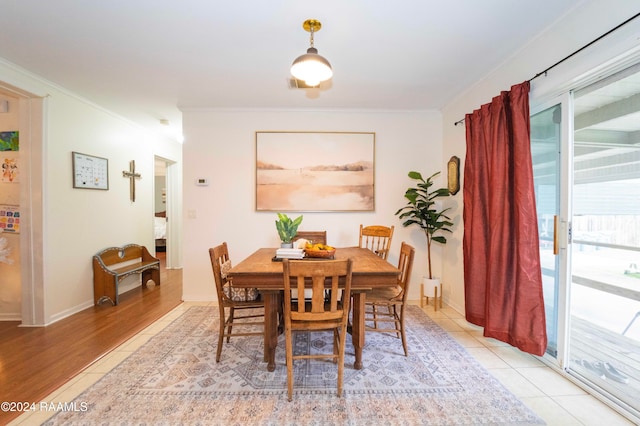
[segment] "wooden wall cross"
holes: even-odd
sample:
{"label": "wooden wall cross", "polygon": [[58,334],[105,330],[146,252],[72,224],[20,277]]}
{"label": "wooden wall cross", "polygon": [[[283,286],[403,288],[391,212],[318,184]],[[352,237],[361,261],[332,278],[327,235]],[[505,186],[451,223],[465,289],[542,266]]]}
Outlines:
{"label": "wooden wall cross", "polygon": [[137,178],[141,178],[140,174],[135,172],[135,160],[131,160],[129,164],[129,171],[123,171],[123,177],[129,178],[130,180],[130,198],[132,202],[135,202],[135,179]]}

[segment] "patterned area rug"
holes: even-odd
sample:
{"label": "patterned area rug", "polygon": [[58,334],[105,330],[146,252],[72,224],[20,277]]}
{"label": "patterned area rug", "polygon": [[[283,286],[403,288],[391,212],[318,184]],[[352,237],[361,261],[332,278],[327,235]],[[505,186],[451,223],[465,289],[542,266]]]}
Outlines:
{"label": "patterned area rug", "polygon": [[[353,370],[354,352],[350,342],[347,348],[343,398],[336,396],[337,367],[331,361],[301,360],[294,363],[294,400],[287,401],[284,336],[280,336],[276,357],[276,371],[268,372],[262,358],[262,339],[254,336],[233,338],[224,346],[220,363],[214,362],[219,324],[217,307],[198,307],[191,308],[76,399],[78,404],[87,402],[88,411],[60,413],[46,423],[51,425],[88,424],[172,424],[233,425],[369,425],[393,424],[464,425],[487,424],[496,425],[545,424],[539,418],[494,378],[454,340],[416,306],[408,306],[406,321],[409,357],[404,356],[400,339],[385,333],[368,333],[363,355],[364,369]],[[295,351],[325,351],[331,344],[331,335],[317,332],[312,334],[298,333],[295,343]]]}

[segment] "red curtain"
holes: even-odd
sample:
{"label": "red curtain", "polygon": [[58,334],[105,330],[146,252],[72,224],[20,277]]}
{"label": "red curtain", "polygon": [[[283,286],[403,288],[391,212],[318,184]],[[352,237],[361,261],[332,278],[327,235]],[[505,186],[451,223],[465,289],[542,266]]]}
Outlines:
{"label": "red curtain", "polygon": [[512,87],[510,92],[503,92],[487,104],[465,117],[467,146],[464,173],[464,207],[463,211],[464,229],[463,242],[466,318],[469,322],[484,327],[484,335],[503,341],[529,353],[541,355],[546,351],[547,342],[541,271],[530,140],[529,100],[529,81]]}

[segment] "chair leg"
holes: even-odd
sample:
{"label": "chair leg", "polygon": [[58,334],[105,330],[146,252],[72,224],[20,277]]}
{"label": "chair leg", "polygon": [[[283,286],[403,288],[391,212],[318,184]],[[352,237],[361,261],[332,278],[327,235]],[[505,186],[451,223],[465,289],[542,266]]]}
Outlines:
{"label": "chair leg", "polygon": [[[402,329],[401,321],[397,311],[397,305],[393,305],[393,311],[392,313],[394,321],[394,324],[396,332],[396,336],[399,338],[401,337],[401,333]],[[405,305],[402,305],[401,309],[403,309]]]}
{"label": "chair leg", "polygon": [[372,309],[372,316],[374,324],[374,328],[378,328],[377,317],[377,308],[375,304],[373,304],[371,305]]}
{"label": "chair leg", "polygon": [[340,341],[338,351],[338,374],[337,393],[338,397],[342,397],[343,391],[343,386],[344,364],[345,347],[346,341],[346,327],[343,326],[340,333]]}
{"label": "chair leg", "polygon": [[400,315],[399,322],[402,341],[403,348],[404,350],[405,356],[408,356],[408,347],[407,347],[405,331],[404,322],[405,306],[404,303],[401,307],[400,311]]}
{"label": "chair leg", "polygon": [[374,328],[378,328],[378,318],[380,315],[383,319],[387,316],[392,316],[393,312],[392,311],[392,307],[388,305],[386,305],[387,311],[386,315],[382,310],[385,305],[380,305],[372,304],[372,305]]}
{"label": "chair leg", "polygon": [[293,388],[293,359],[292,336],[292,332],[289,325],[285,323],[285,337],[286,355],[287,377],[288,400],[292,402]]}
{"label": "chair leg", "polygon": [[284,299],[282,291],[277,295],[278,325],[279,332],[285,331],[284,330],[284,305],[283,307]]}
{"label": "chair leg", "polygon": [[230,311],[229,316],[226,322],[227,324],[227,343],[229,343],[232,332],[232,329],[234,317],[234,308],[230,306]]}
{"label": "chair leg", "polygon": [[225,314],[224,307],[220,307],[220,315],[219,317],[220,323],[218,341],[216,357],[216,362],[219,362],[220,360],[224,338],[224,332],[226,323],[225,318]]}

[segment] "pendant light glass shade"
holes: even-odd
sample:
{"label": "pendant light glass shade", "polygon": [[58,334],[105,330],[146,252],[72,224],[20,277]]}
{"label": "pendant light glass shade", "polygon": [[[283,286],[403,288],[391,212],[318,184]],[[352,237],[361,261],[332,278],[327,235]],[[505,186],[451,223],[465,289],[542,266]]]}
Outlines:
{"label": "pendant light glass shade", "polygon": [[329,79],[332,77],[333,73],[331,66],[327,59],[317,53],[317,49],[313,48],[309,48],[306,54],[304,54],[295,59],[291,68],[291,73],[296,79],[303,80],[309,86],[317,86],[321,82]]}
{"label": "pendant light glass shade", "polygon": [[295,59],[291,67],[291,73],[293,77],[299,80],[303,80],[307,86],[318,86],[323,81],[330,79],[333,74],[332,68],[328,60],[318,54],[317,50],[314,46],[314,31],[318,31],[321,27],[321,22],[311,19],[303,22],[303,28],[310,33],[310,41],[311,47],[307,49],[307,53],[302,55]]}

